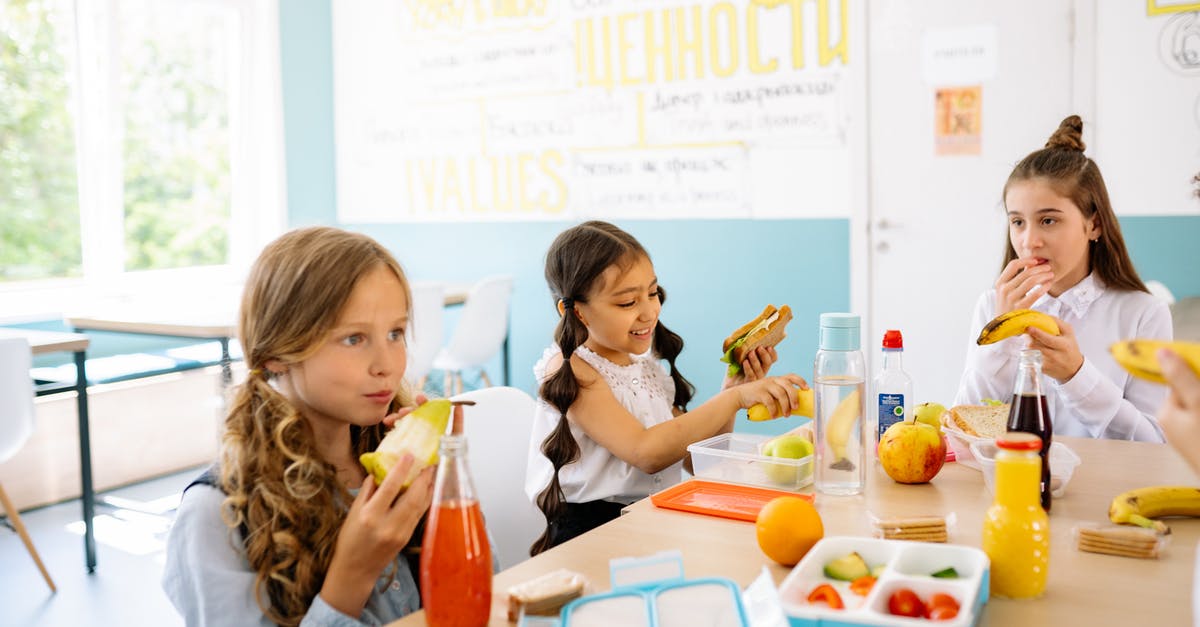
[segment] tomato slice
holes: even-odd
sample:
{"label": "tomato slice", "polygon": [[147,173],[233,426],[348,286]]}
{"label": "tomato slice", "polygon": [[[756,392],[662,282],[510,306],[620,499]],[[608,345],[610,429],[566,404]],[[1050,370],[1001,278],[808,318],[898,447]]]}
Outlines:
{"label": "tomato slice", "polygon": [[937,606],[932,606],[929,611],[927,618],[934,620],[947,620],[955,618],[958,613],[958,608],[946,605],[941,605]]}
{"label": "tomato slice", "polygon": [[850,590],[855,594],[866,597],[875,584],[877,580],[875,576],[865,575],[867,576],[859,577],[850,583]]}
{"label": "tomato slice", "polygon": [[837,590],[829,584],[820,584],[811,591],[807,599],[811,603],[825,602],[831,609],[844,609],[844,604]]}
{"label": "tomato slice", "polygon": [[912,590],[905,588],[900,588],[893,592],[888,601],[888,608],[890,613],[894,615],[913,617],[919,618],[923,616],[925,612],[924,606],[920,599]]}

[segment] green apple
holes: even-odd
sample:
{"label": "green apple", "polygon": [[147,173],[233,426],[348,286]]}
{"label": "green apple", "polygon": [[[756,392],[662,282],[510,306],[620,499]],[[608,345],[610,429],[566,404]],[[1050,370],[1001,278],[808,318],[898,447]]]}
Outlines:
{"label": "green apple", "polygon": [[[769,457],[800,459],[812,455],[814,451],[813,443],[801,435],[791,434],[785,434],[768,441],[763,447],[762,454]],[[764,469],[768,477],[777,483],[788,485],[797,483],[798,472],[810,472],[812,471],[795,465],[777,464],[767,464]]]}
{"label": "green apple", "polygon": [[942,415],[946,409],[942,404],[933,402],[928,402],[919,404],[915,409],[914,417],[917,421],[922,422],[940,430],[941,424],[940,420]]}

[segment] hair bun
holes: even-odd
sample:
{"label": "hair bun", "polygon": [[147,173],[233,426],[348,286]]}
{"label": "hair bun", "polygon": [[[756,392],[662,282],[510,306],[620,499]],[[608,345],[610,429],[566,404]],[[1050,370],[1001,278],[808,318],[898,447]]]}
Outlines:
{"label": "hair bun", "polygon": [[1086,146],[1082,140],[1082,132],[1083,124],[1081,118],[1077,115],[1072,115],[1063,119],[1059,126],[1045,144],[1045,148],[1053,148],[1083,152]]}

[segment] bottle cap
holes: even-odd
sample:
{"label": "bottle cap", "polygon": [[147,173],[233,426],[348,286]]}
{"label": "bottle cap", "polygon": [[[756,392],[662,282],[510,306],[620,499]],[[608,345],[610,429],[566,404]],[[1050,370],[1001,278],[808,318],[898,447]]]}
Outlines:
{"label": "bottle cap", "polygon": [[857,314],[845,313],[822,313],[820,317],[819,346],[820,350],[851,351],[860,349],[860,318]]}
{"label": "bottle cap", "polygon": [[898,330],[887,330],[883,338],[882,345],[883,349],[903,349],[903,341],[901,332]]}
{"label": "bottle cap", "polygon": [[1019,451],[1040,451],[1042,447],[1042,439],[1036,435],[1024,432],[1008,432],[1003,435],[996,438],[996,444],[1000,449]]}

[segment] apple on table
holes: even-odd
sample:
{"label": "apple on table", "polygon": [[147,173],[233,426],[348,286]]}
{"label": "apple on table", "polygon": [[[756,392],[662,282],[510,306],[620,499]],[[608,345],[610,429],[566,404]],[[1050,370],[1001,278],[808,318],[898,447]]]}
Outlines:
{"label": "apple on table", "polygon": [[880,440],[878,450],[879,461],[889,477],[898,482],[908,484],[926,483],[935,477],[945,463],[947,446],[938,424],[929,424],[928,417],[934,414],[939,421],[944,407],[935,403],[925,403],[917,407],[912,419],[893,424],[886,430]]}

